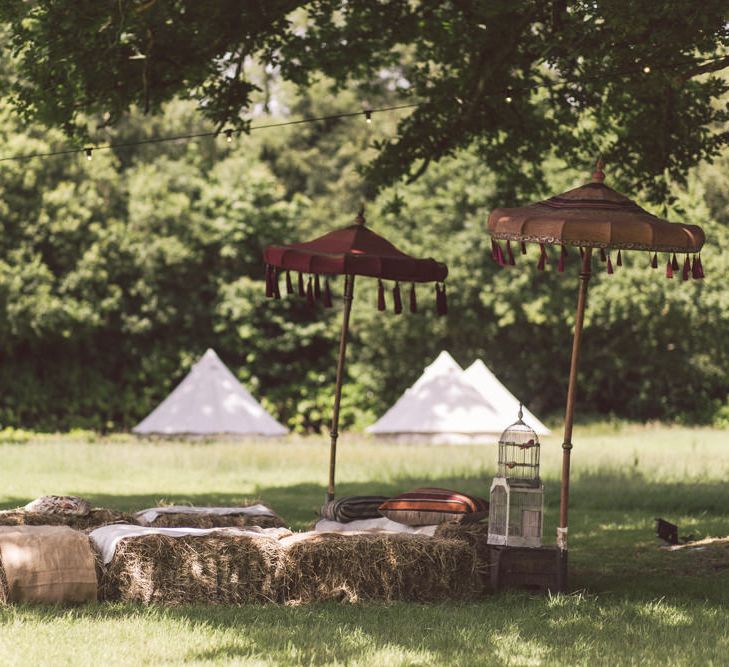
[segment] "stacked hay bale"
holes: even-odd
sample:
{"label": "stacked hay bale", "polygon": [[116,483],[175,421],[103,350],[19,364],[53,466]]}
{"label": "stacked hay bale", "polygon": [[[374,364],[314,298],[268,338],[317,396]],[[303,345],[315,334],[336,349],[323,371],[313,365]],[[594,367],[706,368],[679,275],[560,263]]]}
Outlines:
{"label": "stacked hay bale", "polygon": [[439,525],[435,532],[435,537],[459,540],[466,544],[472,549],[475,561],[476,570],[481,580],[481,586],[485,592],[491,588],[491,570],[493,563],[492,548],[488,543],[488,523],[460,523],[446,522]]}
{"label": "stacked hay bale", "polygon": [[112,561],[101,569],[100,599],[149,604],[235,604],[282,601],[284,552],[277,540],[269,537],[239,536],[221,533],[212,535],[173,537],[158,534],[139,536],[122,540],[117,547]]}
{"label": "stacked hay bale", "polygon": [[483,579],[478,572],[474,551],[465,540],[406,534],[357,534],[311,533],[281,540],[286,549],[285,599],[289,604],[331,600],[354,602],[365,600],[431,602],[448,599],[471,599],[480,596],[484,589]]}
{"label": "stacked hay bale", "polygon": [[87,515],[61,514],[29,511],[22,508],[0,511],[0,525],[10,526],[15,525],[65,525],[78,530],[85,530],[102,526],[111,523],[121,522],[136,523],[134,516],[128,513],[104,508],[92,508]]}
{"label": "stacked hay bale", "polygon": [[284,527],[285,523],[279,516],[234,514],[221,515],[212,513],[208,514],[170,513],[159,514],[153,521],[144,524],[155,527],[189,527],[198,528],[239,527],[257,526],[263,528],[273,528]]}

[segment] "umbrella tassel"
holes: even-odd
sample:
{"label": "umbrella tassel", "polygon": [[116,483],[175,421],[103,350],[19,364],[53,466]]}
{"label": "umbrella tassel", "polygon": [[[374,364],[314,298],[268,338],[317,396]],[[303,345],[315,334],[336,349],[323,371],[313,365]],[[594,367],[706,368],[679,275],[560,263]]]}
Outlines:
{"label": "umbrella tassel", "polygon": [[567,256],[567,252],[565,247],[563,244],[560,251],[560,256],[557,267],[557,271],[560,273],[563,273],[565,268],[565,261]]}
{"label": "umbrella tassel", "polygon": [[270,265],[266,264],[265,269],[265,294],[266,298],[273,298],[273,289],[271,276],[271,272],[272,268]]}
{"label": "umbrella tassel", "polygon": [[271,274],[272,283],[273,289],[273,295],[275,299],[281,299],[281,295],[279,286],[278,273],[277,269],[273,267]]}
{"label": "umbrella tassel", "polygon": [[492,237],[491,242],[491,256],[492,260],[496,263],[498,263],[496,247],[496,242]]}
{"label": "umbrella tassel", "polygon": [[613,275],[614,271],[613,265],[611,259],[609,252],[607,255],[607,274],[609,275]]}
{"label": "umbrella tassel", "polygon": [[409,300],[410,312],[413,313],[417,313],[417,300],[416,293],[415,284],[414,281],[411,285]]}
{"label": "umbrella tassel", "polygon": [[403,309],[400,289],[399,282],[396,282],[394,287],[392,291],[393,295],[394,313],[397,314],[401,314]]}
{"label": "umbrella tassel", "polygon": [[701,257],[699,252],[697,259],[698,265],[699,280],[700,279],[704,279],[704,272]]}
{"label": "umbrella tassel", "polygon": [[547,256],[544,244],[540,243],[540,255],[537,267],[537,270],[544,272],[547,261]]}
{"label": "umbrella tassel", "polygon": [[496,242],[496,260],[498,265],[503,268],[505,265],[505,260],[503,252],[500,243]]}
{"label": "umbrella tassel", "polygon": [[314,284],[314,298],[317,300],[321,299],[321,289],[319,273],[315,275]]}
{"label": "umbrella tassel", "polygon": [[377,307],[378,311],[385,311],[386,307],[384,290],[384,286],[381,279],[378,279]]}
{"label": "umbrella tassel", "polygon": [[306,291],[306,298],[308,306],[314,306],[314,299],[312,282],[312,277],[313,276],[309,275]]}
{"label": "umbrella tassel", "polygon": [[289,296],[293,294],[294,293],[292,281],[291,276],[289,271],[287,269],[286,274],[285,282],[286,286],[286,292]]}
{"label": "umbrella tassel", "polygon": [[298,277],[298,293],[301,298],[305,298],[306,296],[306,291],[304,285],[304,281],[303,274],[299,272]]}
{"label": "umbrella tassel", "polygon": [[600,250],[600,261],[604,263],[605,262],[607,261],[607,257],[605,251],[605,249],[601,247],[599,250]]}
{"label": "umbrella tassel", "polygon": [[654,255],[651,261],[651,265],[650,263],[651,268],[656,269],[658,268],[658,264],[657,253],[654,253]]}
{"label": "umbrella tassel", "polygon": [[682,274],[682,281],[688,281],[691,270],[689,255],[687,254],[684,262]]}
{"label": "umbrella tassel", "polygon": [[703,271],[701,266],[700,255],[694,255],[693,259],[691,272],[694,279],[703,279]]}
{"label": "umbrella tassel", "polygon": [[526,255],[527,253],[526,245],[525,242],[522,241],[520,245],[521,253],[522,255]]}
{"label": "umbrella tassel", "polygon": [[332,308],[333,305],[329,280],[330,279],[326,278],[325,279],[323,298],[323,304],[325,308]]}
{"label": "umbrella tassel", "polygon": [[666,266],[666,278],[672,279],[674,276],[674,270],[673,263],[670,257],[670,255]]}
{"label": "umbrella tassel", "polygon": [[440,285],[436,282],[436,311],[439,316],[443,316],[447,314],[448,311],[447,306],[447,300],[445,284]]}
{"label": "umbrella tassel", "polygon": [[509,240],[507,240],[506,248],[507,252],[508,263],[511,267],[515,265],[515,260],[514,255],[512,251],[511,245]]}
{"label": "umbrella tassel", "polygon": [[674,251],[671,262],[673,271],[678,271],[680,268],[680,266],[675,253]]}
{"label": "umbrella tassel", "polygon": [[618,251],[617,257],[616,264],[618,267],[622,267],[623,266],[623,262],[620,248]]}

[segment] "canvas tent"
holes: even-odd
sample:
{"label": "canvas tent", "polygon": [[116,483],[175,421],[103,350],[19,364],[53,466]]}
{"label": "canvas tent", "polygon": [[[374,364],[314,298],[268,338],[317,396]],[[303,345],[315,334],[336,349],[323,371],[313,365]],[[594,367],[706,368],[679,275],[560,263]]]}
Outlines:
{"label": "canvas tent", "polygon": [[[423,374],[377,422],[366,429],[368,433],[385,438],[413,442],[464,444],[475,442],[496,442],[505,428],[517,419],[518,402],[498,380],[484,367],[493,381],[484,384],[484,375],[477,369],[466,373],[447,351],[442,351],[435,361],[426,368]],[[546,428],[535,418],[535,423],[547,434]]]}
{"label": "canvas tent", "polygon": [[[486,401],[490,403],[499,413],[511,418],[510,424],[515,421],[519,408],[519,401],[498,379],[488,368],[481,359],[477,359],[463,373],[481,393]],[[523,421],[527,424],[540,436],[550,434],[549,429],[532,413],[525,407],[523,407]]]}
{"label": "canvas tent", "polygon": [[244,436],[281,436],[287,434],[287,429],[270,416],[265,410],[241,384],[212,349],[208,349],[205,353],[193,366],[190,372],[163,402],[132,430],[137,435],[184,435],[203,436],[221,434]]}

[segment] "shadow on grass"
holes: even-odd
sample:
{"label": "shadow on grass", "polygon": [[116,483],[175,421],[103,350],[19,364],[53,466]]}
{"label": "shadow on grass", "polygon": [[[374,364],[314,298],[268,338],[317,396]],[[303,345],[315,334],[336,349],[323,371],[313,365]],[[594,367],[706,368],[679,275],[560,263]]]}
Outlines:
{"label": "shadow on grass", "polygon": [[[605,664],[635,664],[668,656],[673,664],[704,664],[721,661],[727,638],[727,610],[721,606],[694,601],[627,601],[609,597],[574,596],[551,599],[505,594],[479,603],[430,605],[356,605],[322,604],[297,607],[278,606],[149,608],[145,609],[127,605],[91,605],[65,613],[90,625],[110,621],[143,620],[151,635],[163,628],[185,646],[187,635],[196,630],[205,634],[204,642],[198,638],[186,653],[187,662],[244,660],[269,661],[278,664],[366,663],[373,664],[540,664],[544,662],[562,664]],[[44,608],[22,607],[0,613],[42,623],[57,622],[57,611]]]}

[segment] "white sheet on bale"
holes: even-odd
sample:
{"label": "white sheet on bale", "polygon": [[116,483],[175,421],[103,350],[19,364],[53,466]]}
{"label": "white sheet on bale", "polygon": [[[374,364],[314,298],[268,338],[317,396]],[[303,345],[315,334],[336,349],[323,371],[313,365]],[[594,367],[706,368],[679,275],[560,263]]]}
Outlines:
{"label": "white sheet on bale", "polygon": [[314,531],[319,533],[324,532],[351,533],[406,533],[433,536],[437,527],[436,525],[429,525],[413,527],[392,521],[384,517],[380,518],[359,520],[344,523],[322,519],[315,526]]}
{"label": "white sheet on bale", "polygon": [[88,535],[102,556],[102,560],[106,564],[110,563],[114,556],[117,547],[120,541],[127,538],[149,535],[164,535],[172,537],[195,536],[204,536],[214,533],[233,536],[264,537],[274,540],[293,534],[286,528],[264,528],[253,526],[243,528],[227,527],[204,529],[183,527],[179,528],[168,528],[146,527],[129,524],[111,524],[96,529]]}
{"label": "white sheet on bale", "polygon": [[146,523],[151,523],[155,520],[162,514],[174,514],[178,513],[187,514],[205,514],[228,515],[265,516],[275,517],[276,515],[271,509],[262,504],[257,504],[252,506],[240,507],[209,507],[187,506],[168,506],[151,508],[139,511],[135,513],[136,517]]}

